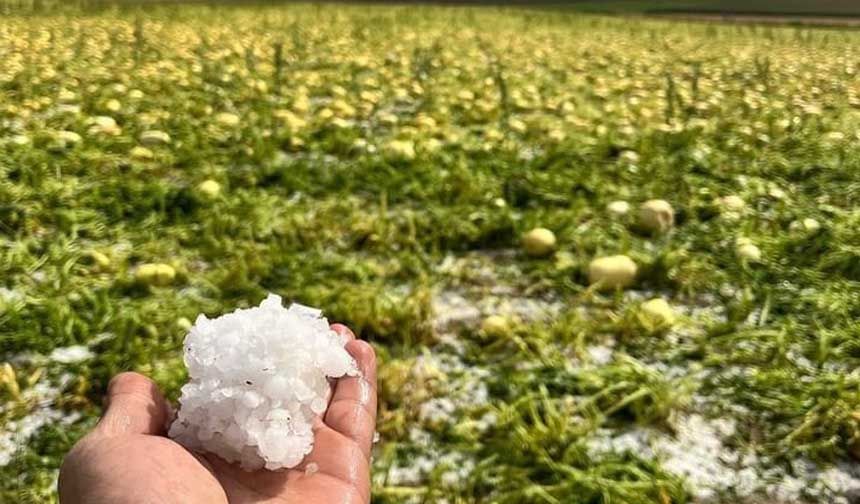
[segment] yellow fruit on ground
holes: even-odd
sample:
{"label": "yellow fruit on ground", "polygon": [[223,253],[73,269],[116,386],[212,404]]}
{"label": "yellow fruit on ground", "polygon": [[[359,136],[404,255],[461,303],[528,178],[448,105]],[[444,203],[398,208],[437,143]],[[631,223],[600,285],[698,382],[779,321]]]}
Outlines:
{"label": "yellow fruit on ground", "polygon": [[629,150],[624,150],[619,157],[619,159],[628,163],[635,163],[639,162],[640,157],[635,151]]}
{"label": "yellow fruit on ground", "polygon": [[119,111],[121,108],[121,104],[118,100],[114,99],[111,99],[106,102],[105,107],[108,111],[115,112]]}
{"label": "yellow fruit on ground", "polygon": [[789,228],[793,231],[796,231],[810,233],[814,233],[820,230],[821,224],[816,219],[810,218],[804,218],[804,219],[792,222]]}
{"label": "yellow fruit on ground", "polygon": [[620,200],[609,202],[606,208],[609,213],[615,216],[623,216],[629,213],[630,209],[630,204],[626,201]]}
{"label": "yellow fruit on ground", "polygon": [[98,269],[105,269],[110,266],[111,261],[109,257],[103,253],[94,250],[89,252],[89,256],[92,260],[95,265]]}
{"label": "yellow fruit on ground", "polygon": [[0,383],[8,392],[12,397],[17,399],[20,395],[20,389],[18,383],[18,378],[14,369],[10,363],[4,362],[0,367]]}
{"label": "yellow fruit on ground", "polygon": [[740,212],[745,208],[746,204],[743,199],[736,195],[730,195],[719,198],[717,201],[717,204],[722,210],[730,212]]}
{"label": "yellow fruit on ground", "polygon": [[390,140],[385,147],[385,151],[388,157],[396,159],[411,160],[415,158],[416,154],[414,144],[412,141],[404,140]]}
{"label": "yellow fruit on ground", "polygon": [[91,119],[91,125],[89,131],[92,134],[102,134],[114,136],[121,134],[121,129],[114,118],[107,116],[96,116]]}
{"label": "yellow fruit on ground", "polygon": [[143,160],[150,160],[154,158],[154,153],[149,149],[145,147],[139,146],[135,146],[129,153],[132,159]]}
{"label": "yellow fruit on ground", "polygon": [[557,241],[555,235],[551,230],[544,228],[535,228],[525,234],[522,241],[524,249],[528,255],[536,257],[546,256],[552,253],[555,249]]}
{"label": "yellow fruit on ground", "polygon": [[615,255],[593,259],[589,265],[588,272],[589,283],[593,285],[598,285],[600,288],[608,290],[627,287],[634,283],[638,270],[636,263],[629,257],[625,255]]}
{"label": "yellow fruit on ground", "polygon": [[164,286],[169,285],[175,279],[176,273],[175,269],[171,265],[160,263],[147,263],[139,266],[134,274],[136,280],[147,285]]}
{"label": "yellow fruit on ground", "polygon": [[198,192],[207,199],[213,199],[217,197],[220,193],[221,189],[221,185],[214,180],[209,179],[200,183],[197,187]]}
{"label": "yellow fruit on ground", "polygon": [[82,137],[78,133],[71,131],[66,130],[62,130],[57,132],[55,136],[58,142],[63,148],[73,146],[78,144],[82,142]]}
{"label": "yellow fruit on ground", "polygon": [[488,337],[501,337],[506,335],[510,330],[510,324],[507,318],[499,315],[490,315],[484,319],[481,325],[481,332]]}
{"label": "yellow fruit on ground", "polygon": [[739,257],[744,260],[748,262],[760,262],[762,255],[761,250],[755,245],[751,243],[743,243],[736,246],[736,251]]}
{"label": "yellow fruit on ground", "polygon": [[163,131],[157,130],[148,130],[150,131],[145,131],[139,136],[139,140],[143,146],[153,146],[166,144],[170,142],[170,138],[169,134]]}
{"label": "yellow fruit on ground", "polygon": [[523,120],[512,118],[508,120],[508,125],[511,130],[519,133],[523,133],[527,131],[527,125]]}
{"label": "yellow fruit on ground", "polygon": [[671,229],[674,224],[674,210],[669,202],[659,199],[649,200],[642,204],[639,210],[639,223],[641,227],[650,232],[655,233],[662,233]]}
{"label": "yellow fruit on ground", "polygon": [[675,315],[674,311],[667,301],[661,298],[654,298],[641,304],[639,309],[640,315],[645,323],[652,328],[656,328],[672,326],[675,321]]}
{"label": "yellow fruit on ground", "polygon": [[282,122],[291,133],[295,133],[303,128],[307,125],[306,121],[291,111],[284,109],[275,111],[274,116],[282,121]]}
{"label": "yellow fruit on ground", "polygon": [[236,114],[225,112],[221,112],[223,113],[218,113],[215,117],[216,122],[223,126],[228,127],[234,127],[240,124],[240,117]]}

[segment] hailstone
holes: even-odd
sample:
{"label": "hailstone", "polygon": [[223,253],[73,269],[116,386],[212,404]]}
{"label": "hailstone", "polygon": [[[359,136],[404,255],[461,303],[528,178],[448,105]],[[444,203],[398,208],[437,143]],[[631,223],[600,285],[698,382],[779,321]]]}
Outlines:
{"label": "hailstone", "polygon": [[296,304],[284,309],[280,296],[270,294],[258,307],[240,309],[211,320],[201,314],[186,337],[184,344],[184,358],[190,381],[182,387],[178,416],[169,429],[169,436],[190,449],[213,453],[230,462],[239,462],[244,470],[293,468],[313,449],[315,419],[325,414],[332,391],[328,379],[359,374],[356,362],[345,349],[348,338],[332,330],[320,310]]}

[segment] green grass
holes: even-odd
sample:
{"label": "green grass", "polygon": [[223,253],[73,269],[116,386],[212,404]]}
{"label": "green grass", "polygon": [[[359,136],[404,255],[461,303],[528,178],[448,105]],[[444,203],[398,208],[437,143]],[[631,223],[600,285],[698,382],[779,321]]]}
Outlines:
{"label": "green grass", "polygon": [[[805,0],[633,0],[514,0],[510,1],[496,0],[439,0],[435,1],[413,0],[380,0],[357,2],[368,5],[389,5],[400,6],[408,4],[451,6],[513,7],[517,8],[548,9],[597,14],[633,15],[656,14],[729,14],[767,16],[850,18],[860,15],[860,6],[850,0],[819,0],[812,2]],[[166,6],[173,5],[246,6],[251,9],[291,4],[288,0],[81,0],[69,1],[47,0],[0,0],[0,9],[7,13],[36,12],[68,12],[73,14],[82,10],[97,12],[112,9],[133,10],[155,5]]]}
{"label": "green grass", "polygon": [[[857,452],[860,399],[858,333],[860,272],[857,135],[860,90],[855,85],[858,35],[852,32],[712,26],[505,9],[294,5],[278,7],[173,7],[68,15],[13,15],[0,18],[0,359],[10,362],[0,378],[0,422],[6,427],[34,412],[47,382],[62,388],[52,407],[83,416],[69,427],[53,424],[41,430],[0,471],[0,502],[54,501],[53,481],[63,455],[96,420],[110,376],[127,368],[150,374],[174,400],[185,377],[180,353],[185,329],[198,313],[212,315],[258,303],[268,291],[323,309],[332,320],[346,322],[374,344],[381,358],[380,442],[374,460],[374,501],[641,503],[693,502],[697,493],[689,480],[648,455],[624,450],[595,455],[587,447],[601,436],[643,428],[672,438],[679,419],[697,412],[711,419],[729,415],[745,426],[728,443],[778,468],[804,457],[825,467]],[[593,257],[624,253],[639,264],[637,283],[625,292],[598,292],[588,286],[587,265]],[[650,237],[636,226],[637,205],[650,198],[666,198],[676,209],[674,230]],[[554,256],[532,259],[520,251],[521,234],[536,226],[552,229],[559,241]],[[656,327],[640,314],[641,299],[665,297],[679,315],[673,327]],[[438,320],[450,314],[442,293],[460,293],[482,313],[442,328]],[[145,263],[169,264],[177,275],[167,286],[146,285],[134,276]],[[95,357],[82,364],[61,365],[44,357],[67,345],[88,345]],[[510,319],[511,331],[491,338],[479,329],[480,317],[494,312]],[[396,475],[397,469],[424,457],[437,463],[415,480]],[[746,236],[762,251],[760,263],[739,259],[735,242]],[[549,319],[517,312],[524,298],[559,310]],[[171,142],[134,151],[146,130],[167,131]],[[421,406],[453,400],[451,414],[431,419]],[[614,218],[605,207],[619,198],[632,203],[632,215]],[[747,205],[733,216],[715,201],[737,194]],[[104,132],[91,125],[94,116],[112,116],[120,129]],[[218,181],[222,191],[212,199],[198,189],[204,180]],[[793,222],[814,217],[822,229],[803,232]],[[77,132],[82,141],[63,145],[59,131]],[[595,349],[612,347],[608,361],[592,357]],[[218,120],[218,113],[236,114],[238,124]]]}

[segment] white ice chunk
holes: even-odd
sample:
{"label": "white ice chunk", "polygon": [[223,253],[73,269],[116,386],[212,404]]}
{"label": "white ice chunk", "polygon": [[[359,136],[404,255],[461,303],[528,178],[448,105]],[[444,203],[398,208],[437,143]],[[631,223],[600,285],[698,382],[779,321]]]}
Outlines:
{"label": "white ice chunk", "polygon": [[247,470],[291,468],[297,466],[313,448],[313,419],[324,414],[331,391],[328,379],[346,375],[358,376],[358,367],[345,348],[345,340],[331,330],[320,310],[296,304],[285,310],[278,295],[269,295],[258,307],[237,310],[214,319],[200,315],[186,337],[184,347],[184,358],[189,374],[189,383],[183,386],[178,415],[170,429],[169,436],[190,448],[207,450],[231,462],[238,461]]}
{"label": "white ice chunk", "polygon": [[93,353],[85,346],[79,345],[75,345],[71,346],[55,348],[52,352],[49,357],[53,361],[66,364],[78,363],[89,359],[93,357]]}

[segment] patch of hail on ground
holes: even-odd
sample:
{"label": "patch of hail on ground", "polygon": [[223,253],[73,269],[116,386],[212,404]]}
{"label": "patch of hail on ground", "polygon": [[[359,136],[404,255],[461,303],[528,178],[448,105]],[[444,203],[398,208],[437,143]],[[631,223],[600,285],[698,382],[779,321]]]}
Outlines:
{"label": "patch of hail on ground", "polygon": [[437,272],[448,278],[448,287],[437,292],[433,297],[434,328],[438,334],[455,331],[462,327],[477,326],[482,318],[491,315],[500,315],[525,322],[550,319],[558,314],[565,306],[557,300],[522,295],[514,279],[521,278],[521,272],[515,261],[507,260],[519,253],[515,249],[502,249],[474,252],[460,256],[448,255],[437,267]]}
{"label": "patch of hail on ground", "polygon": [[[725,307],[713,296],[709,294],[702,294],[693,299],[687,299],[679,300],[671,299],[670,294],[652,290],[632,290],[625,293],[625,299],[629,302],[634,303],[657,297],[669,299],[672,308],[676,313],[685,317],[687,322],[674,325],[663,338],[668,342],[677,345],[704,336],[706,327],[711,324],[725,322],[727,318]],[[703,379],[710,375],[711,371],[690,365],[688,360],[679,365],[667,364],[657,357],[652,359],[647,358],[642,360],[647,364],[655,367],[670,378],[692,374],[698,379]]]}
{"label": "patch of hail on ground", "polygon": [[53,349],[51,353],[46,356],[42,354],[27,352],[14,355],[5,359],[11,364],[16,365],[25,365],[30,364],[43,365],[47,365],[52,362],[62,364],[76,364],[90,359],[94,357],[94,353],[91,348],[103,342],[115,337],[115,334],[108,332],[104,332],[98,334],[90,339],[86,345],[73,345],[65,347],[57,347]]}
{"label": "patch of hail on ground", "polygon": [[481,433],[496,423],[495,413],[486,410],[490,403],[486,380],[490,373],[485,367],[467,365],[456,353],[457,347],[442,340],[433,350],[416,358],[414,369],[434,369],[446,376],[444,391],[439,395],[429,398],[418,407],[419,424],[410,429],[407,443],[415,455],[397,460],[383,472],[373,477],[379,484],[399,486],[419,486],[427,483],[431,475],[441,467],[444,471],[439,475],[441,483],[450,488],[460,485],[471,474],[476,462],[467,454],[459,452],[436,434],[439,426],[452,425],[462,418],[476,417],[473,425]]}
{"label": "patch of hail on ground", "polygon": [[728,465],[738,458],[737,454],[725,448],[722,441],[723,437],[733,433],[735,426],[731,420],[710,421],[696,414],[678,418],[673,423],[676,433],[674,437],[651,427],[636,427],[620,433],[607,429],[601,429],[588,442],[588,450],[594,457],[611,452],[620,453],[629,452],[645,459],[657,459],[667,471],[685,478],[690,490],[697,502],[709,502],[728,489],[749,486],[743,484],[750,474],[745,472],[739,473]]}
{"label": "patch of hail on ground", "polygon": [[[646,458],[658,458],[667,470],[685,478],[698,503],[714,503],[727,496],[747,502],[794,503],[807,499],[817,502],[848,503],[860,493],[860,470],[845,462],[825,469],[807,461],[799,461],[792,470],[787,470],[774,462],[764,460],[749,450],[742,451],[731,448],[723,441],[734,434],[735,422],[732,418],[707,418],[702,415],[679,416],[675,421],[676,436],[646,427],[638,427],[619,433],[608,430],[601,431],[589,442],[595,450],[629,451]],[[552,315],[551,303],[516,296],[513,290],[502,286],[484,290],[483,297],[464,291],[442,291],[434,299],[437,331],[476,324],[482,316],[498,308],[500,301],[514,300],[514,309],[510,311],[528,320]],[[724,307],[712,296],[702,296],[693,300],[675,301],[672,306],[693,323],[674,329],[666,337],[679,341],[698,336],[703,324],[726,320]],[[420,416],[431,421],[449,421],[461,415],[455,401],[448,398],[430,398],[421,409]],[[701,381],[710,371],[696,366],[670,365],[658,361],[646,363],[670,378],[688,376]],[[419,484],[423,481],[422,468],[428,465],[427,457],[423,455],[407,466],[394,466],[394,480]],[[613,359],[613,345],[594,345],[586,349],[590,361],[586,365],[605,365]],[[646,291],[631,291],[626,294],[629,301],[644,300],[660,294]],[[695,394],[693,404],[705,411],[714,399]],[[730,405],[722,409],[724,414],[741,416],[748,413],[745,407]],[[736,367],[718,371],[719,375],[748,374],[749,369]],[[455,338],[443,339],[439,345],[458,349]],[[759,324],[762,314],[758,311],[747,323],[755,325]],[[805,364],[804,359],[798,354],[798,365]],[[434,434],[422,431],[431,440]]]}
{"label": "patch of hail on ground", "polygon": [[448,278],[451,286],[475,286],[486,287],[495,292],[499,290],[512,290],[503,283],[504,278],[518,278],[522,273],[516,262],[512,260],[519,252],[515,249],[498,249],[472,252],[462,255],[448,254],[436,267],[436,272]]}
{"label": "patch of hail on ground", "polygon": [[860,497],[860,467],[856,464],[843,461],[835,465],[822,470],[811,462],[805,460],[811,467],[804,474],[804,485],[812,485],[811,490],[813,494],[824,495],[833,495],[833,504],[847,504],[857,502]]}
{"label": "patch of hail on ground", "polygon": [[608,364],[614,359],[614,339],[603,345],[593,345],[586,348],[586,353],[591,364],[601,366]]}
{"label": "patch of hail on ground", "polygon": [[432,303],[434,316],[434,327],[437,332],[443,333],[458,325],[473,325],[477,323],[481,315],[480,310],[472,303],[465,298],[462,294],[451,291],[442,291],[433,297]]}
{"label": "patch of hail on ground", "polygon": [[23,295],[18,291],[9,289],[5,287],[0,287],[0,301],[6,303],[16,301],[23,299]]}
{"label": "patch of hail on ground", "polygon": [[[803,502],[825,502],[837,504],[848,504],[860,497],[860,468],[844,462],[828,467],[822,467],[804,459],[796,460],[789,469],[772,460],[767,460],[750,450],[735,450],[724,442],[734,434],[735,418],[742,418],[750,413],[747,407],[734,404],[729,396],[715,409],[716,398],[695,394],[691,406],[706,415],[689,415],[676,418],[673,425],[677,433],[674,437],[655,429],[639,427],[623,431],[602,430],[589,443],[597,451],[631,452],[648,459],[658,459],[667,470],[686,479],[697,503],[710,504],[729,498],[751,503],[785,504]],[[669,341],[680,342],[700,335],[704,324],[726,321],[725,308],[709,296],[683,302],[673,302],[673,307],[688,318],[691,323],[674,328],[665,336]],[[660,360],[644,359],[644,363],[670,378],[689,377],[699,382],[748,377],[756,370],[743,366],[732,366],[715,370],[688,364],[669,364]],[[802,369],[812,365],[801,353],[800,349],[790,348],[787,353],[789,359]],[[630,291],[624,295],[633,302],[659,296],[658,292]],[[752,326],[759,325],[763,316],[760,308],[745,323]],[[588,350],[599,356],[607,354],[600,346]],[[750,350],[756,349],[752,343],[739,342]],[[705,417],[714,414],[718,409],[721,417]],[[600,365],[599,360],[593,359],[590,365]]]}
{"label": "patch of hail on ground", "polygon": [[587,441],[590,454],[597,457],[607,453],[632,453],[644,459],[657,459],[664,469],[685,479],[696,503],[707,504],[723,502],[728,498],[740,499],[744,502],[767,502],[773,504],[792,504],[806,501],[848,504],[860,497],[860,466],[844,462],[828,467],[822,467],[806,459],[798,459],[788,467],[784,467],[771,460],[765,460],[751,450],[737,450],[725,442],[735,435],[738,423],[731,418],[708,418],[699,414],[681,415],[670,422],[675,435],[650,427],[636,427],[620,432],[609,429],[600,429]]}
{"label": "patch of hail on ground", "polygon": [[693,298],[675,299],[670,291],[661,291],[645,289],[632,289],[624,292],[625,299],[630,302],[640,302],[654,298],[663,298],[669,301],[673,309],[677,313],[695,321],[708,322],[722,322],[726,320],[725,306],[713,295],[708,293],[700,294]]}
{"label": "patch of hail on ground", "polygon": [[522,147],[518,152],[518,159],[525,161],[530,161],[541,155],[545,151],[537,147],[530,147]]}
{"label": "patch of hail on ground", "polygon": [[501,314],[524,321],[549,320],[561,312],[563,306],[562,302],[516,295],[513,289],[503,289],[496,287],[491,293],[470,295],[466,293],[450,290],[445,290],[437,293],[433,298],[434,327],[437,333],[443,333],[452,331],[459,327],[475,326],[479,323],[482,317],[494,314]]}
{"label": "patch of hail on ground", "polygon": [[460,412],[489,405],[489,393],[485,382],[490,373],[487,369],[477,366],[468,366],[456,355],[444,353],[426,353],[416,359],[415,367],[437,369],[446,375],[447,379],[443,396],[430,398],[419,407],[418,414],[419,420],[431,424],[450,424],[460,417]]}
{"label": "patch of hail on ground", "polygon": [[475,467],[475,460],[468,455],[458,451],[445,451],[439,448],[439,443],[426,441],[427,433],[419,430],[417,435],[410,432],[410,438],[417,440],[421,438],[425,439],[425,443],[415,443],[423,449],[421,453],[402,462],[406,463],[390,465],[385,472],[381,473],[378,479],[388,485],[399,486],[418,486],[426,483],[429,477],[434,471],[442,469],[440,477],[441,483],[448,488],[455,488],[461,485],[468,478]]}
{"label": "patch of hail on ground", "polygon": [[[0,429],[0,468],[8,465],[14,458],[17,452],[27,444],[28,440],[34,436],[40,429],[47,425],[69,425],[78,420],[82,415],[78,412],[68,414],[53,407],[55,401],[65,387],[74,377],[69,374],[65,374],[59,377],[59,383],[56,387],[44,380],[21,392],[20,402],[26,404],[35,404],[34,409],[24,416],[7,422]],[[0,415],[6,412],[0,407]]]}
{"label": "patch of hail on ground", "polygon": [[55,348],[48,357],[50,360],[64,364],[68,364],[79,363],[88,360],[94,356],[91,350],[87,346],[81,345],[73,345],[71,346]]}

